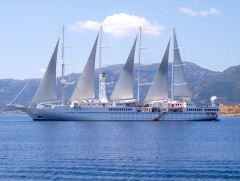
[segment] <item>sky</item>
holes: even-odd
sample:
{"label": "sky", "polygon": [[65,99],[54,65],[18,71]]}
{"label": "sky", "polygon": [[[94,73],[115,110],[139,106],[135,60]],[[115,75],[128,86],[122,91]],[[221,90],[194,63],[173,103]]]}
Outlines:
{"label": "sky", "polygon": [[[59,36],[61,42],[62,31],[62,27],[65,26],[65,45],[69,45],[65,52],[65,62],[70,64],[66,66],[66,74],[71,73],[80,73],[83,69],[88,57],[100,27],[103,26],[102,46],[107,47],[103,49],[102,61],[104,65],[125,63],[135,38],[139,32],[139,27],[142,28],[141,44],[142,48],[142,53],[141,60],[142,64],[155,63],[160,63],[169,39],[172,34],[173,27],[175,28],[177,37],[181,50],[182,60],[195,63],[200,66],[215,71],[223,71],[231,66],[240,65],[240,49],[239,45],[240,35],[240,1],[236,0],[229,1],[227,0],[171,0],[167,1],[163,0],[90,0],[86,1],[78,0],[1,0],[0,5],[0,60],[1,64],[0,69],[0,79],[11,78],[18,79],[41,78],[46,67],[50,59]],[[58,77],[61,73],[60,67],[61,57],[61,45],[58,54],[58,66],[57,71]],[[136,50],[135,62],[138,63],[138,50]],[[97,55],[96,67],[98,67],[99,49]],[[171,63],[172,59],[171,54],[169,60]]]}

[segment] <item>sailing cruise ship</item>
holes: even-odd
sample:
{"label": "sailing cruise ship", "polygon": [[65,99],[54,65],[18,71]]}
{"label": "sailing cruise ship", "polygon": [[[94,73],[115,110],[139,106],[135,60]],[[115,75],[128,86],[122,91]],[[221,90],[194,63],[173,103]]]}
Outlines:
{"label": "sailing cruise ship", "polygon": [[[174,58],[172,66],[172,83],[171,98],[169,98],[168,91],[168,64],[170,44],[170,39],[169,41],[164,56],[143,103],[139,103],[139,99],[134,99],[133,82],[133,75],[134,61],[137,38],[136,36],[129,55],[117,82],[110,97],[106,97],[105,82],[106,74],[100,71],[99,76],[99,98],[96,99],[94,87],[94,76],[96,53],[98,40],[100,35],[100,43],[102,36],[102,30],[100,30],[100,34],[98,34],[84,69],[77,82],[68,104],[64,105],[64,89],[66,82],[62,74],[62,100],[60,105],[57,98],[56,77],[57,54],[58,50],[59,40],[58,40],[50,61],[43,78],[29,107],[19,106],[24,111],[34,120],[61,120],[68,121],[73,120],[77,121],[88,120],[102,121],[107,120],[115,121],[128,120],[187,120],[191,121],[200,120],[217,120],[219,109],[214,103],[215,99],[212,102],[212,106],[206,107],[199,107],[190,101],[192,94],[188,86],[180,54],[174,29],[173,32],[173,48]],[[64,53],[64,30],[63,33],[63,42],[62,50]],[[64,71],[64,57],[62,57],[62,68]],[[142,48],[140,43],[139,51]],[[141,39],[141,30],[140,37]]]}

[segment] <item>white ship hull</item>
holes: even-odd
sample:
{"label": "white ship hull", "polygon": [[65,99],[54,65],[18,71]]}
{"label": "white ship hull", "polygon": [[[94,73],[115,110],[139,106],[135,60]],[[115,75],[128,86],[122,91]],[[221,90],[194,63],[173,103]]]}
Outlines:
{"label": "white ship hull", "polygon": [[154,121],[158,120],[163,121],[204,121],[217,120],[218,114],[208,114],[205,112],[190,112],[192,113],[186,112],[152,112],[148,111],[144,112],[138,112],[135,107],[129,107],[131,108],[125,107],[118,108],[104,107],[81,107],[73,108],[65,106],[61,106],[51,109],[24,108],[24,111],[34,120],[43,120],[48,121],[46,120],[67,121],[125,121],[123,120],[130,121],[146,121],[150,120]]}
{"label": "white ship hull", "polygon": [[76,108],[66,107],[59,107],[61,106],[50,109],[44,109],[30,108],[26,108],[24,111],[34,120],[47,120],[68,121],[82,121],[86,120],[93,121],[112,121],[133,120],[157,120],[159,117],[159,113],[155,112],[137,112],[136,108],[135,107],[129,108],[115,108],[119,110],[113,111],[111,111],[111,108],[107,107],[81,107]]}
{"label": "white ship hull", "polygon": [[177,112],[179,113],[173,112],[167,112],[163,114],[159,117],[160,122],[161,121],[166,121],[170,120],[179,121],[206,121],[217,120],[218,116],[219,115],[213,114],[211,114],[209,115],[204,112],[199,113],[199,112],[194,113],[182,112]]}

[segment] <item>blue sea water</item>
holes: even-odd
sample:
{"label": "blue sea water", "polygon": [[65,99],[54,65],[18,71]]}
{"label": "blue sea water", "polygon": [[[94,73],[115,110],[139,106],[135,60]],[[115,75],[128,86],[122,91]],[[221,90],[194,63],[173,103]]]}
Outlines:
{"label": "blue sea water", "polygon": [[27,115],[0,115],[0,180],[84,180],[240,180],[240,117],[220,117],[220,121],[206,121],[202,122],[198,121],[194,122],[186,121],[179,122],[175,121],[151,121],[141,122],[133,121],[111,122],[107,121],[99,122],[95,121],[69,122],[32,121]]}

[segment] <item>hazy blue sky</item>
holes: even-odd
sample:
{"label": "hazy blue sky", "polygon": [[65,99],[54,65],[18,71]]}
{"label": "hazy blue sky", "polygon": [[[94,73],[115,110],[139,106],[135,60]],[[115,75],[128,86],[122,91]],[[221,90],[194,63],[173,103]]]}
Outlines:
{"label": "hazy blue sky", "polygon": [[[0,59],[1,63],[0,74],[0,79],[7,78],[16,78],[21,79],[33,77],[31,76],[42,77],[40,73],[34,74],[41,69],[46,68],[57,40],[61,33],[62,24],[66,26],[66,35],[72,47],[71,50],[67,50],[66,60],[75,61],[74,72],[81,72],[95,40],[100,24],[102,24],[104,32],[103,41],[111,46],[111,55],[113,64],[125,62],[140,25],[143,31],[142,41],[144,46],[150,46],[145,52],[147,53],[143,61],[152,63],[161,61],[164,52],[168,41],[172,33],[172,27],[176,27],[176,32],[182,51],[183,61],[189,61],[211,70],[222,71],[231,66],[240,64],[239,58],[240,54],[239,39],[240,41],[240,1],[236,0],[171,0],[167,1],[163,0],[92,0],[85,1],[77,0],[2,0],[0,3]],[[61,51],[59,51],[59,63],[61,59]],[[58,66],[58,73],[60,76],[60,66]],[[136,63],[138,58],[136,55]]]}

